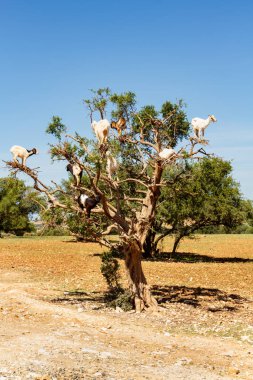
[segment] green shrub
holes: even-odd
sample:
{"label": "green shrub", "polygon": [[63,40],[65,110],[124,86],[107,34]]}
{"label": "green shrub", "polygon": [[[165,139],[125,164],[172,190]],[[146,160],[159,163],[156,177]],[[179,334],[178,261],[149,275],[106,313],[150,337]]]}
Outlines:
{"label": "green shrub", "polygon": [[101,272],[105,279],[110,290],[121,288],[119,281],[120,277],[119,270],[120,266],[116,258],[114,258],[112,252],[103,252],[102,257]]}
{"label": "green shrub", "polygon": [[101,271],[107,283],[108,287],[108,291],[105,295],[105,301],[109,307],[120,307],[122,310],[127,311],[132,310],[133,306],[133,296],[130,291],[122,288],[119,281],[120,280],[120,276],[119,272],[120,266],[117,259],[114,257],[115,255],[119,256],[117,249],[112,249],[111,251],[103,253],[102,258]]}

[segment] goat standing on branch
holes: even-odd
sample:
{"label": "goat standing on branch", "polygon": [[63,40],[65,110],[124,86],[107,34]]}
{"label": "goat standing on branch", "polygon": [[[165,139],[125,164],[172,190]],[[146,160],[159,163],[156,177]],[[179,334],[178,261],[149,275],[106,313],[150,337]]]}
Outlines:
{"label": "goat standing on branch", "polygon": [[74,179],[75,186],[79,186],[79,184],[80,184],[83,172],[82,168],[77,164],[69,164],[66,166],[66,170],[70,172],[73,175]]}
{"label": "goat standing on branch", "polygon": [[94,198],[92,198],[88,196],[85,194],[81,194],[78,198],[78,203],[81,209],[86,209],[86,211],[88,218],[90,218],[90,214],[92,209],[96,207],[96,206],[100,201],[102,196],[98,195]]}
{"label": "goat standing on branch", "polygon": [[113,121],[111,123],[111,128],[117,130],[119,136],[120,138],[122,134],[122,130],[126,128],[126,119],[124,117],[120,117],[118,121],[117,122]]}
{"label": "goat standing on branch", "polygon": [[112,179],[113,174],[115,174],[118,168],[118,164],[116,160],[112,155],[110,151],[107,151],[106,153],[107,159],[106,170],[110,179]]}
{"label": "goat standing on branch", "polygon": [[200,139],[201,137],[204,138],[205,129],[206,129],[208,125],[212,122],[217,122],[217,119],[213,116],[215,115],[209,115],[207,119],[197,118],[197,117],[192,119],[191,124],[196,138]]}
{"label": "goat standing on branch", "polygon": [[98,122],[94,121],[91,124],[91,125],[98,140],[100,144],[101,145],[107,143],[109,132],[110,124],[108,120],[107,119],[103,119]]}
{"label": "goat standing on branch", "polygon": [[11,147],[10,152],[11,152],[13,156],[13,160],[16,162],[18,162],[17,157],[21,158],[22,165],[25,166],[26,166],[26,162],[27,158],[35,154],[38,154],[38,150],[35,148],[29,150],[25,148],[20,146],[15,145]]}

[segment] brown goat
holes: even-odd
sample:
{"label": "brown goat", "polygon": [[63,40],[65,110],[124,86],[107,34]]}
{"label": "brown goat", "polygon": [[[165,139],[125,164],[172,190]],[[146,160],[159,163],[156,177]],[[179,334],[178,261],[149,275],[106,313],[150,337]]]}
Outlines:
{"label": "brown goat", "polygon": [[119,137],[121,136],[122,132],[122,130],[126,128],[126,119],[124,117],[120,117],[118,121],[117,122],[113,121],[111,123],[111,127],[112,129],[116,129],[119,135]]}

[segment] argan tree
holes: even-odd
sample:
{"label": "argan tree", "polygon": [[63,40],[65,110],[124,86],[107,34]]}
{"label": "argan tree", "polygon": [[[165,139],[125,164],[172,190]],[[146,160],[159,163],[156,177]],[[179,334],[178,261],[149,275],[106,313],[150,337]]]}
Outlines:
{"label": "argan tree", "polygon": [[200,162],[190,163],[182,176],[180,176],[174,186],[168,186],[164,188],[161,197],[161,206],[158,214],[156,223],[153,228],[149,243],[149,252],[158,253],[158,244],[168,235],[174,235],[174,240],[172,254],[174,254],[180,242],[184,237],[191,236],[196,231],[200,231],[204,228],[224,226],[228,231],[242,224],[244,217],[244,203],[240,192],[239,185],[232,177],[232,168],[231,163],[220,158],[216,157],[205,157]]}
{"label": "argan tree", "polygon": [[[163,104],[160,110],[151,105],[137,109],[135,93],[114,94],[107,88],[93,91],[90,99],[86,99],[84,103],[88,109],[91,120],[105,118],[116,122],[120,119],[124,121],[124,128],[120,133],[115,129],[110,129],[108,142],[100,145],[97,140],[88,140],[85,136],[90,134],[90,126],[80,135],[76,133],[70,135],[59,117],[54,116],[46,131],[56,137],[56,143],[51,146],[51,157],[56,160],[66,160],[66,163],[77,164],[82,168],[84,175],[81,184],[77,187],[73,185],[69,192],[58,185],[47,186],[39,180],[37,171],[12,162],[6,163],[10,168],[24,172],[34,179],[34,188],[47,196],[50,207],[60,208],[82,215],[84,223],[90,228],[90,233],[93,239],[109,248],[113,244],[106,238],[106,234],[113,229],[117,231],[120,241],[118,247],[124,255],[126,271],[136,310],[141,311],[146,308],[156,308],[157,304],[155,299],[152,295],[142,268],[142,257],[143,249],[146,239],[156,220],[162,188],[171,185],[184,171],[188,160],[193,160],[207,154],[200,143],[207,144],[203,141],[189,139],[185,148],[176,148],[179,142],[188,137],[189,127],[182,101],[175,104],[168,101]],[[87,218],[85,211],[78,206],[78,197],[82,192],[91,197],[100,196],[100,204],[92,210],[91,217]],[[117,161],[119,169],[111,179],[106,170],[107,154],[108,150]],[[165,148],[174,148],[176,153],[168,159],[161,159],[159,153]]]}

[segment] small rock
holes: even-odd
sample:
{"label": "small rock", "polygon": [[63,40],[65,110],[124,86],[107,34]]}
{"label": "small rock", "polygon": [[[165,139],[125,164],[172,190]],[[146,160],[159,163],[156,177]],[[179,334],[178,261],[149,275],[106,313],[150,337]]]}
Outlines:
{"label": "small rock", "polygon": [[101,377],[103,375],[102,372],[97,372],[92,375],[96,377]]}
{"label": "small rock", "polygon": [[250,337],[245,335],[246,336],[241,336],[241,340],[244,341],[252,343],[251,342],[251,341]]}
{"label": "small rock", "polygon": [[175,365],[178,366],[185,366],[193,363],[191,359],[184,357],[176,361]]}
{"label": "small rock", "polygon": [[88,348],[84,348],[83,347],[82,352],[86,353],[90,353],[97,354],[97,351],[93,349]]}
{"label": "small rock", "polygon": [[112,357],[112,354],[109,352],[101,352],[100,351],[99,356],[104,359],[111,357]]}
{"label": "small rock", "polygon": [[0,372],[3,373],[10,373],[10,371],[5,367],[0,367]]}
{"label": "small rock", "polygon": [[236,375],[240,373],[240,370],[238,368],[234,367],[229,367],[228,370],[228,374],[231,375]]}
{"label": "small rock", "polygon": [[235,355],[234,351],[227,351],[222,353],[223,356],[232,357]]}
{"label": "small rock", "polygon": [[49,352],[42,348],[38,350],[38,353],[44,355],[49,355]]}
{"label": "small rock", "polygon": [[117,306],[115,310],[117,314],[118,313],[123,313],[123,309],[118,306]]}

